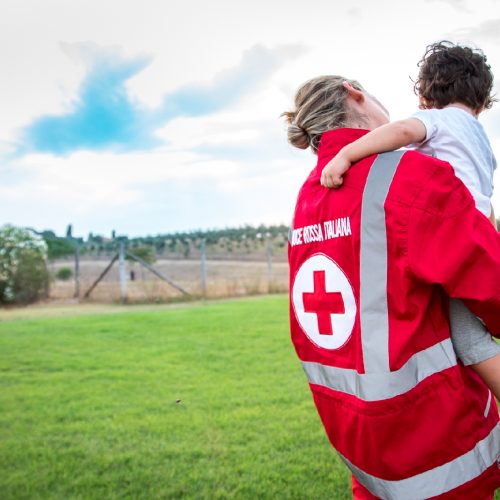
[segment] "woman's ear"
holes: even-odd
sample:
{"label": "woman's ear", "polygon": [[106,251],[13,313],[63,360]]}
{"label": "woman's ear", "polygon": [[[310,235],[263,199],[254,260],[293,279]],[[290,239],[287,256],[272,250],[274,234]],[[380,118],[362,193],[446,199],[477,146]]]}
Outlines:
{"label": "woman's ear", "polygon": [[349,97],[351,97],[354,101],[358,103],[362,103],[365,99],[365,96],[363,92],[353,87],[348,81],[344,81],[343,83],[343,87],[347,90]]}

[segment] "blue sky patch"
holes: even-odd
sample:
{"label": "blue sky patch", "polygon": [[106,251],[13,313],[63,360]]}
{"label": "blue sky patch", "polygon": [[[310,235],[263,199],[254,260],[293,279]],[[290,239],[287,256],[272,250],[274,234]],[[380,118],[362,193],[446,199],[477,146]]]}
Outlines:
{"label": "blue sky patch", "polygon": [[81,149],[98,151],[105,150],[126,151],[151,149],[160,144],[160,140],[153,134],[156,130],[178,116],[201,116],[229,107],[244,95],[254,89],[282,64],[284,59],[280,50],[274,51],[261,46],[256,46],[245,52],[239,65],[218,75],[211,83],[185,86],[165,96],[161,105],[153,110],[144,107],[130,98],[125,85],[128,79],[142,71],[151,61],[150,57],[123,58],[112,51],[94,46],[89,47],[84,44],[78,44],[77,50],[85,51],[82,57],[87,59],[88,71],[79,89],[78,97],[68,114],[40,117],[24,129],[21,136],[22,145],[18,150],[18,156],[32,151],[64,155]]}
{"label": "blue sky patch", "polygon": [[112,147],[118,149],[133,149],[140,146],[152,145],[154,141],[147,126],[147,112],[130,99],[125,87],[125,82],[149,64],[150,60],[143,57],[126,60],[103,56],[95,60],[80,87],[78,98],[72,109],[68,114],[57,116],[47,116],[39,118],[23,131],[23,150],[63,154],[81,149],[100,150]]}

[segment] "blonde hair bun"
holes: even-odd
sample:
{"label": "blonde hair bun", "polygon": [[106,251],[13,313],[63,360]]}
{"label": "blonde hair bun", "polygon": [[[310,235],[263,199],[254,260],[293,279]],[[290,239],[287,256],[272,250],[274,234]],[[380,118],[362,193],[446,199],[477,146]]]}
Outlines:
{"label": "blonde hair bun", "polygon": [[310,145],[310,138],[308,133],[302,128],[294,123],[291,123],[288,127],[287,134],[289,143],[298,148],[303,149],[307,149]]}

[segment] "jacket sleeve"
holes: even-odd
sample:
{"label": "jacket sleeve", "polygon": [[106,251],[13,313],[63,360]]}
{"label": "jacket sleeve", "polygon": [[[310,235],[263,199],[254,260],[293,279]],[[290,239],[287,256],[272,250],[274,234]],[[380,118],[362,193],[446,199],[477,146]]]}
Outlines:
{"label": "jacket sleeve", "polygon": [[462,299],[469,309],[482,319],[491,333],[500,337],[500,235],[485,216],[476,209],[473,199],[466,187],[454,174],[450,165],[443,162],[436,162],[435,171],[418,196],[410,210],[408,228],[408,259],[410,271],[421,281],[442,286],[449,296]]}

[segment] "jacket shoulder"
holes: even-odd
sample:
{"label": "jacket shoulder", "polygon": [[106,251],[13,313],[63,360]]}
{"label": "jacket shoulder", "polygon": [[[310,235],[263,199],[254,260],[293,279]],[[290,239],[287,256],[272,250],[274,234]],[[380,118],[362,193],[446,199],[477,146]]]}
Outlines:
{"label": "jacket shoulder", "polygon": [[403,155],[397,169],[389,194],[388,198],[411,207],[444,216],[452,216],[474,203],[472,196],[460,179],[456,176],[452,167],[449,163],[438,159],[434,157],[413,151],[408,151]]}

